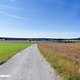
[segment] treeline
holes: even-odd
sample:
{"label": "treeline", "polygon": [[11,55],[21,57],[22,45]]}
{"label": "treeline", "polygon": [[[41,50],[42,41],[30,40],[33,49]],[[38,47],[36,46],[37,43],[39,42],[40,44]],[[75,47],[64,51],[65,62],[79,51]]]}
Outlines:
{"label": "treeline", "polygon": [[76,42],[80,42],[80,38],[75,38],[67,39],[63,39],[59,38],[61,39],[49,38],[10,38],[4,37],[0,37],[0,41],[30,41],[28,42],[35,41],[40,41],[53,42],[57,42],[61,43],[59,42],[67,43],[71,42],[72,43]]}

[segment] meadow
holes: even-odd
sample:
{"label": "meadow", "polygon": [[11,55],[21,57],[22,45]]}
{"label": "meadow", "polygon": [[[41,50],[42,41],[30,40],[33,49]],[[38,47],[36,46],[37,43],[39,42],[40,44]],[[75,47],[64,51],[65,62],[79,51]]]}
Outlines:
{"label": "meadow", "polygon": [[63,79],[64,80],[80,80],[80,43],[52,43],[48,42],[50,43],[46,42],[41,42],[43,43],[38,43],[38,47],[40,51],[47,61],[50,63],[51,67],[52,67],[56,70],[57,74],[59,74]]}
{"label": "meadow", "polygon": [[0,64],[3,64],[4,63],[10,58],[14,55],[16,54],[27,47],[31,45],[30,43],[20,42],[0,42]]}

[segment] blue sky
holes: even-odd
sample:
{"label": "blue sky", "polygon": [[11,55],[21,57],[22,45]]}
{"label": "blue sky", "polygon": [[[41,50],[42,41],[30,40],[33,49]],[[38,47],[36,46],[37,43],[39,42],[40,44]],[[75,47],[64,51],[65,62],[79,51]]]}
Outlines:
{"label": "blue sky", "polygon": [[35,39],[35,37],[39,38],[37,37],[44,38],[46,37],[51,38],[67,38],[80,37],[80,0],[0,0],[0,36],[3,37],[34,37]]}

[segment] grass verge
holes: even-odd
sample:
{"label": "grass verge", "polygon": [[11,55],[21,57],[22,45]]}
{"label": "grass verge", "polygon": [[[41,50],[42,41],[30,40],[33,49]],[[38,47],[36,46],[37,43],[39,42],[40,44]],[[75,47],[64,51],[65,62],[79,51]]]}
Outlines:
{"label": "grass verge", "polygon": [[19,43],[15,42],[17,43],[13,42],[0,42],[0,65],[4,63],[5,62],[14,55],[16,54],[27,47],[31,45],[30,43]]}
{"label": "grass verge", "polygon": [[[46,48],[44,46],[38,45],[38,47],[40,51],[45,58],[51,65],[54,69],[55,67],[55,69],[60,75],[61,76],[63,77],[63,80],[80,80],[80,63],[77,62],[76,64],[76,62],[61,54],[57,53],[53,50],[52,51],[46,50]],[[48,49],[48,48],[47,47],[47,49]]]}

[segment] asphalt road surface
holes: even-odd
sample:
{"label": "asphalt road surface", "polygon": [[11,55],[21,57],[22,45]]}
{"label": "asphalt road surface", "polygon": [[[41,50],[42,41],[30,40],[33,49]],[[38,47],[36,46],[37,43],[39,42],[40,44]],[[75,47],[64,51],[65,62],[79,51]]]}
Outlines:
{"label": "asphalt road surface", "polygon": [[34,45],[33,45],[25,49],[16,55],[14,56],[10,59],[4,64],[0,66],[0,80],[57,80],[55,76],[53,76],[55,77],[51,76],[50,71],[46,68],[47,66],[48,65],[44,64],[43,59],[38,49],[36,44]]}

